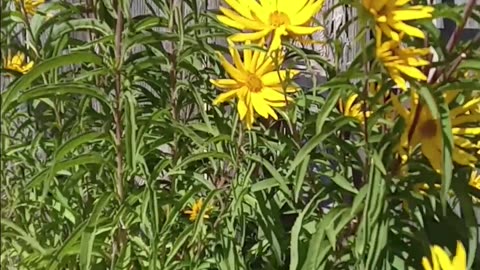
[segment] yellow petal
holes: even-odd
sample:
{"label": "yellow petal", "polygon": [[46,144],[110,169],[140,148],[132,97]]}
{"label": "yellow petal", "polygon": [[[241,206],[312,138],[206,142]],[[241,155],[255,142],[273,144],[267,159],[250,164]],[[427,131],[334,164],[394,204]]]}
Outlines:
{"label": "yellow petal", "polygon": [[227,26],[241,30],[245,30],[246,29],[245,25],[242,24],[233,20],[228,17],[221,15],[217,15],[216,17],[218,21]]}
{"label": "yellow petal", "polygon": [[276,29],[275,30],[273,38],[269,49],[267,54],[270,55],[274,52],[281,49],[281,39],[282,35],[286,35],[287,34],[285,26],[282,25]]}
{"label": "yellow petal", "polygon": [[298,35],[310,35],[318,31],[320,31],[324,29],[323,27],[319,26],[315,27],[297,26],[293,26],[290,25],[285,29],[289,32]]}
{"label": "yellow petal", "polygon": [[455,108],[450,111],[450,116],[453,117],[466,112],[477,106],[477,104],[480,104],[480,98],[476,98],[466,102],[466,103],[461,106]]}
{"label": "yellow petal", "polygon": [[456,135],[480,135],[480,127],[468,127],[464,128],[454,127],[456,128],[452,128],[452,133]]}
{"label": "yellow petal", "polygon": [[415,27],[411,26],[400,21],[394,24],[393,27],[398,30],[404,32],[409,35],[412,36],[424,39],[425,38],[425,34],[419,29]]}
{"label": "yellow petal", "polygon": [[456,126],[461,125],[467,123],[480,123],[480,114],[474,114],[472,115],[462,115],[451,120],[452,126]]}
{"label": "yellow petal", "polygon": [[420,19],[431,18],[433,14],[426,12],[422,11],[424,10],[406,9],[402,9],[400,10],[396,10],[392,12],[394,21],[398,21],[415,20]]}
{"label": "yellow petal", "polygon": [[467,269],[466,264],[466,259],[467,261],[465,249],[460,241],[457,241],[456,255],[454,257],[452,262],[453,266],[453,269]]}
{"label": "yellow petal", "polygon": [[252,93],[251,97],[251,101],[253,105],[253,107],[258,114],[264,118],[268,119],[268,104],[265,103],[263,98],[260,95],[256,93]]}
{"label": "yellow petal", "polygon": [[438,270],[436,269],[432,269],[432,265],[431,267],[429,260],[425,257],[423,257],[422,260],[422,264],[424,268],[424,270]]}
{"label": "yellow petal", "polygon": [[321,8],[323,4],[323,1],[317,1],[312,4],[308,4],[290,19],[291,26],[292,25],[302,25],[306,23],[308,21],[317,13],[318,13]]}
{"label": "yellow petal", "polygon": [[426,77],[421,71],[414,67],[412,67],[401,65],[397,65],[396,68],[405,74],[412,78],[425,81],[427,79]]}
{"label": "yellow petal", "polygon": [[229,39],[227,39],[227,41],[229,45],[229,50],[233,60],[236,68],[238,68],[241,72],[245,72],[245,69],[240,57],[240,55],[238,51],[235,47],[235,44]]}
{"label": "yellow petal", "polygon": [[237,81],[236,81],[232,79],[218,79],[216,80],[210,80],[211,83],[215,86],[222,89],[226,89],[239,88],[240,86]]}
{"label": "yellow petal", "polygon": [[260,31],[251,33],[238,33],[231,36],[230,39],[233,41],[238,42],[253,41],[258,40],[264,37],[269,34],[272,30],[271,28],[267,28]]}
{"label": "yellow petal", "polygon": [[217,97],[213,102],[213,105],[218,105],[225,102],[230,100],[234,98],[237,93],[238,90],[232,90],[227,92],[219,94]]}
{"label": "yellow petal", "polygon": [[267,86],[276,86],[281,83],[286,81],[288,77],[290,79],[297,75],[300,72],[297,70],[282,70],[280,71],[274,71],[264,74],[261,78],[263,84]]}
{"label": "yellow petal", "polygon": [[237,12],[244,17],[251,19],[252,19],[251,15],[251,11],[247,5],[243,5],[237,1],[235,0],[225,0],[225,2]]}
{"label": "yellow petal", "polygon": [[243,120],[245,117],[247,113],[247,106],[244,100],[243,99],[239,99],[237,106],[237,110],[239,114],[240,119]]}
{"label": "yellow petal", "polygon": [[256,30],[260,30],[265,28],[265,25],[257,21],[248,19],[239,15],[235,12],[232,11],[232,10],[221,7],[220,6],[220,11],[226,16],[238,23],[244,25],[246,29]]}
{"label": "yellow petal", "polygon": [[452,159],[457,163],[461,165],[468,166],[473,166],[476,164],[477,160],[473,155],[468,153],[460,148],[456,147],[453,150],[453,152]]}
{"label": "yellow petal", "polygon": [[276,102],[285,102],[288,98],[283,94],[270,88],[266,87],[262,89],[261,94],[264,99],[269,101]]}
{"label": "yellow petal", "polygon": [[229,75],[233,78],[238,81],[243,82],[246,80],[246,74],[241,72],[228,62],[225,58],[221,53],[217,52],[217,56],[218,56],[222,65]]}
{"label": "yellow petal", "polygon": [[451,262],[447,254],[444,250],[437,246],[434,246],[434,252],[438,260],[440,267],[440,269],[454,269],[452,266]]}

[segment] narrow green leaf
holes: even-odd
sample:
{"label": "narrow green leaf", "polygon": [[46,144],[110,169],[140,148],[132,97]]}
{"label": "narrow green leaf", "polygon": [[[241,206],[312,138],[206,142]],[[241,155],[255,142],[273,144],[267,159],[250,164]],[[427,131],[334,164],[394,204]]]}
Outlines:
{"label": "narrow green leaf", "polygon": [[295,158],[290,165],[290,168],[287,174],[287,177],[291,175],[296,168],[306,157],[313,150],[322,142],[332,134],[345,125],[349,123],[349,120],[345,118],[341,118],[333,123],[334,127],[328,130],[328,132],[320,133],[317,134],[308,141],[298,152]]}
{"label": "narrow green leaf", "polygon": [[316,121],[316,133],[319,134],[321,133],[325,122],[328,116],[336,105],[337,105],[338,100],[342,92],[337,89],[333,89],[330,93],[327,99],[321,108],[320,112],[318,114]]}
{"label": "narrow green leaf", "polygon": [[124,119],[125,123],[125,129],[126,135],[125,142],[126,156],[127,164],[133,174],[135,171],[137,160],[136,155],[137,157],[137,144],[136,135],[137,131],[136,114],[135,116],[136,110],[135,111],[136,103],[136,98],[128,91],[124,93],[125,109],[125,115]]}
{"label": "narrow green leaf", "polygon": [[96,132],[88,132],[74,137],[67,141],[58,148],[57,149],[55,153],[55,159],[58,160],[62,160],[65,156],[65,155],[74,150],[79,146],[86,143],[90,143],[96,140],[101,140],[102,138],[100,137],[104,136],[104,134]]}
{"label": "narrow green leaf", "polygon": [[290,196],[291,192],[288,187],[286,181],[281,175],[270,162],[260,157],[255,155],[250,155],[252,156],[248,156],[248,158],[257,162],[265,167],[276,181],[277,181],[279,185],[281,190],[287,195]]}
{"label": "narrow green leaf", "polygon": [[3,116],[9,108],[12,103],[17,99],[20,93],[24,90],[36,79],[46,72],[63,66],[70,65],[85,63],[91,63],[99,65],[102,63],[102,58],[92,53],[82,52],[77,52],[50,58],[40,63],[32,68],[28,73],[24,75],[16,81],[1,95],[2,99],[2,104],[1,113]]}

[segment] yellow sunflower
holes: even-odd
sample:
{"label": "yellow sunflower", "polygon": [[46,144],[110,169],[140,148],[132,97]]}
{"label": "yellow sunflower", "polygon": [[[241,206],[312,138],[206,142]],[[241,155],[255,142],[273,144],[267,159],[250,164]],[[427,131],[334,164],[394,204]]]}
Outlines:
{"label": "yellow sunflower", "polygon": [[[422,153],[429,161],[433,169],[441,174],[443,151],[444,146],[441,125],[439,119],[434,119],[428,107],[424,105],[420,105],[418,94],[412,94],[410,101],[410,109],[408,109],[401,104],[396,96],[392,96],[392,102],[395,109],[400,116],[405,120],[406,128],[401,137],[400,146],[398,150],[401,156],[403,161],[406,161],[411,151],[420,145]],[[479,147],[475,138],[476,135],[480,135],[480,113],[468,113],[469,110],[480,103],[480,98],[475,98],[462,105],[450,109],[450,118],[452,126],[453,144],[453,153],[452,157],[453,161],[461,165],[468,166],[475,166],[478,160],[474,153]],[[449,104],[453,101],[458,92],[450,91],[445,96],[446,103]],[[414,121],[417,110],[420,110],[418,120]]]}
{"label": "yellow sunflower", "polygon": [[[200,213],[203,206],[203,201],[202,199],[198,199],[192,206],[193,207],[189,210],[185,210],[184,213],[188,215],[189,215],[189,220],[193,222],[194,221],[196,220]],[[212,208],[210,205],[205,211],[203,218],[206,219],[210,217],[207,213],[208,211],[209,213]]]}
{"label": "yellow sunflower", "polygon": [[420,38],[425,38],[424,33],[419,29],[403,22],[405,21],[432,18],[433,7],[419,5],[413,6],[404,6],[411,0],[363,0],[363,6],[372,14],[375,19],[376,24],[387,37],[392,39],[395,41],[400,41],[401,39],[400,33],[403,32],[408,35]]}
{"label": "yellow sunflower", "polygon": [[254,0],[224,0],[232,9],[220,7],[220,11],[225,15],[217,15],[219,21],[228,26],[241,30],[246,30],[252,32],[235,34],[230,38],[235,42],[255,41],[265,37],[273,32],[273,38],[271,46],[272,50],[277,50],[281,45],[281,36],[310,35],[324,28],[316,25],[316,27],[309,26],[314,15],[320,11],[323,5],[324,0],[262,0],[258,1]]}
{"label": "yellow sunflower", "polygon": [[339,109],[342,114],[346,116],[355,118],[356,119],[362,123],[365,121],[365,115],[367,118],[371,115],[371,111],[367,111],[364,115],[363,110],[363,105],[362,107],[363,102],[358,102],[357,100],[358,96],[357,94],[353,94],[349,96],[345,102],[342,100],[339,101]]}
{"label": "yellow sunflower", "polygon": [[[285,85],[300,71],[294,70],[277,70],[283,61],[283,55],[277,54],[276,60],[265,52],[259,49],[251,49],[247,48],[243,49],[243,61],[233,43],[229,39],[229,49],[232,56],[234,65],[230,64],[222,54],[218,53],[222,66],[232,79],[224,79],[210,80],[212,84],[225,92],[221,94],[214,100],[213,104],[216,105],[237,98],[238,100],[237,108],[240,118],[245,124],[248,129],[251,129],[256,117],[255,112],[264,118],[271,117],[278,120],[276,112],[271,107],[283,107],[293,100],[285,94],[296,92],[299,88],[291,84]],[[260,41],[257,45],[263,48],[264,42]],[[245,45],[251,45],[248,41]],[[283,86],[287,85],[285,91]]]}
{"label": "yellow sunflower", "polygon": [[[383,65],[398,87],[403,90],[407,89],[406,81],[403,76],[405,76],[422,81],[426,81],[428,77],[417,67],[429,65],[429,61],[422,59],[422,56],[428,55],[431,49],[425,48],[420,49],[412,47],[404,48],[399,42],[392,40],[381,43],[381,34],[377,34],[377,38],[376,57]],[[377,28],[377,33],[381,32]]]}
{"label": "yellow sunflower", "polygon": [[423,257],[422,264],[425,270],[467,270],[466,265],[467,260],[466,256],[466,252],[464,247],[460,241],[457,241],[456,255],[451,260],[448,255],[440,246],[434,245],[431,249],[431,257],[433,265],[430,262],[427,257]]}
{"label": "yellow sunflower", "polygon": [[20,8],[22,5],[22,1],[23,3],[23,7],[25,8],[25,12],[29,15],[32,16],[35,14],[38,7],[39,6],[45,2],[45,0],[15,0],[15,2],[16,6]]}
{"label": "yellow sunflower", "polygon": [[33,66],[34,62],[30,61],[26,64],[24,63],[25,59],[25,55],[21,52],[17,52],[13,57],[11,56],[7,57],[7,59],[4,59],[4,69],[15,71],[24,74],[31,70]]}

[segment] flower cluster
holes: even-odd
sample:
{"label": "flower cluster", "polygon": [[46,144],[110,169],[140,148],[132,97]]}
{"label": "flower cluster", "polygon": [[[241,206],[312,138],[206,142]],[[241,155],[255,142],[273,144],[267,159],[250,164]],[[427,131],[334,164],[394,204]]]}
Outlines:
{"label": "flower cluster", "polygon": [[371,0],[363,0],[363,5],[368,12],[373,16],[375,23],[376,52],[377,58],[383,65],[399,89],[406,90],[407,86],[404,76],[423,81],[427,80],[426,76],[417,68],[430,64],[427,60],[421,58],[429,53],[429,49],[419,49],[406,47],[402,44],[402,40],[406,35],[419,38],[425,38],[424,33],[419,29],[404,22],[415,20],[432,18],[433,7],[418,6],[406,6],[409,0],[381,0],[377,1]]}
{"label": "flower cluster", "polygon": [[[218,53],[222,65],[230,78],[224,79],[211,80],[211,83],[224,92],[217,97],[214,102],[215,105],[234,99],[238,99],[237,110],[240,118],[247,129],[251,129],[258,114],[265,119],[271,117],[276,120],[278,117],[274,109],[284,107],[294,100],[286,94],[296,92],[300,89],[291,82],[292,78],[300,72],[296,70],[282,69],[284,57],[284,49],[281,44],[282,37],[290,37],[296,39],[303,35],[310,35],[324,28],[310,25],[314,16],[323,7],[323,0],[303,0],[293,1],[281,0],[277,1],[235,0],[225,0],[230,8],[219,8],[223,15],[217,15],[218,20],[227,26],[244,31],[233,35],[228,38],[229,50],[234,64],[229,63],[222,54]],[[237,49],[235,43],[240,43],[244,47],[240,53]]]}

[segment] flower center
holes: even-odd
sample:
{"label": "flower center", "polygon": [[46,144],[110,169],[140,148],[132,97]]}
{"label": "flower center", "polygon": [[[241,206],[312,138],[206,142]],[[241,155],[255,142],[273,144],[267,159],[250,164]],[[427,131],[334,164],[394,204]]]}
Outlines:
{"label": "flower center", "polygon": [[249,74],[246,81],[246,84],[249,90],[256,93],[261,91],[263,87],[263,84],[261,80],[254,74]]}
{"label": "flower center", "polygon": [[429,120],[421,124],[420,128],[420,132],[423,139],[431,139],[435,137],[437,132],[437,124],[436,120],[432,119]]}
{"label": "flower center", "polygon": [[288,15],[285,14],[285,13],[277,11],[274,11],[274,12],[270,14],[270,25],[274,27],[278,27],[282,25],[288,25],[290,22]]}

